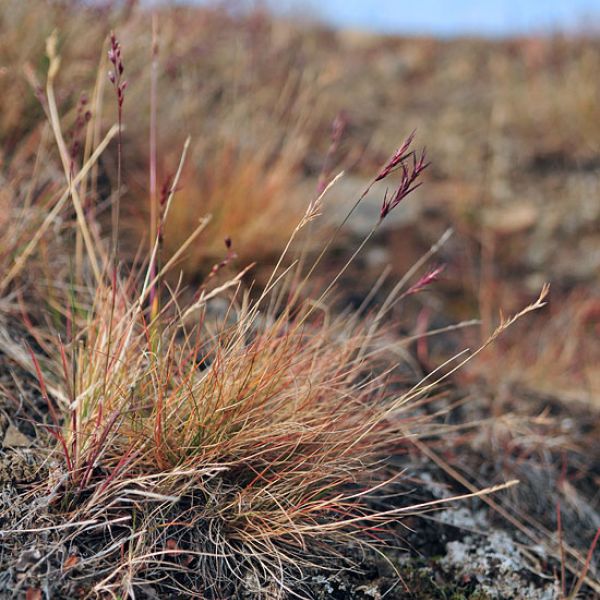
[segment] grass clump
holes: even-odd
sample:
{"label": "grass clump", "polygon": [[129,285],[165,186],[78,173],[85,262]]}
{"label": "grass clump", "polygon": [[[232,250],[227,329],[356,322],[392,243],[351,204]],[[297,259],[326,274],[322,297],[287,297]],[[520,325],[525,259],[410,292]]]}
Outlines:
{"label": "grass clump", "polygon": [[374,377],[372,360],[354,360],[367,340],[363,326],[311,315],[312,304],[276,307],[263,316],[245,298],[238,309],[231,305],[231,323],[220,323],[213,332],[204,307],[197,326],[182,328],[180,314],[168,318],[166,306],[154,323],[145,323],[126,287],[114,297],[111,288],[99,290],[90,322],[67,351],[65,374],[70,407],[61,439],[65,467],[57,492],[56,508],[78,522],[90,521],[94,532],[102,522],[107,546],[86,560],[88,569],[99,569],[112,557],[114,566],[96,589],[131,592],[168,561],[177,573],[172,585],[181,577],[193,588],[217,596],[238,588],[248,577],[263,583],[278,581],[284,589],[309,566],[318,566],[314,554],[327,554],[325,542],[343,541],[347,536],[387,521],[392,515],[371,514],[360,498],[378,478],[375,472],[381,458],[402,444],[409,432],[405,395],[394,392],[385,373]]}
{"label": "grass clump", "polygon": [[[263,292],[257,298],[239,288],[242,273],[218,287],[203,287],[193,304],[180,305],[177,290],[165,297],[158,286],[177,256],[155,273],[155,259],[161,240],[158,233],[146,270],[123,276],[124,268],[113,267],[106,251],[100,281],[93,279],[69,322],[69,337],[50,351],[56,363],[47,370],[64,374],[53,399],[47,394],[41,369],[34,363],[49,408],[58,400],[65,414],[52,428],[62,464],[49,482],[49,506],[76,531],[66,539],[86,548],[79,567],[104,575],[93,580],[95,592],[131,595],[141,586],[160,580],[161,589],[200,590],[210,598],[235,593],[250,580],[260,587],[274,584],[288,592],[302,580],[304,571],[338,555],[338,544],[377,529],[397,517],[398,511],[374,511],[362,500],[385,484],[380,460],[407,443],[411,421],[405,413],[410,401],[423,395],[421,387],[402,389],[392,378],[393,363],[386,359],[385,346],[376,349],[380,317],[362,320],[360,312],[334,318],[325,305],[335,280],[316,298],[307,293],[310,281],[294,263],[285,268],[286,254],[293,242],[318,215],[325,191],[311,202]],[[383,201],[382,215],[409,193],[424,164],[422,159],[404,167],[397,193]],[[211,312],[212,299],[233,289],[226,314],[218,319]],[[409,141],[391,160],[386,177],[407,158]],[[168,218],[181,168],[165,202],[162,220]],[[195,237],[208,224],[207,219],[196,228]]]}
{"label": "grass clump", "polygon": [[[384,220],[418,185],[426,166],[425,155],[413,152],[411,135],[374,177],[355,205],[355,209],[376,182],[399,180],[382,201],[379,219],[343,269],[315,294],[313,273],[334,240],[330,240],[312,265],[305,269],[306,255],[288,256],[319,214],[333,179],[308,205],[262,291],[245,290],[241,283],[245,270],[219,284],[214,268],[191,302],[185,303],[178,287],[170,289],[164,278],[210,223],[204,218],[180,247],[162,264],[165,231],[182,175],[188,142],[174,177],[161,202],[159,219],[143,269],[122,264],[118,252],[118,231],[113,230],[111,247],[101,238],[93,211],[86,211],[81,182],[102,150],[101,143],[73,179],[73,166],[67,158],[52,83],[59,67],[55,38],[49,38],[50,71],[45,100],[67,179],[66,196],[75,207],[77,256],[72,306],[62,312],[64,329],[45,347],[44,366],[32,351],[32,365],[53,421],[47,428],[56,440],[56,467],[40,487],[46,530],[64,530],[60,545],[78,549],[60,567],[62,580],[76,562],[85,593],[129,598],[151,588],[155,593],[231,597],[254,588],[254,595],[301,593],[306,571],[344,562],[342,545],[376,543],[385,536],[385,526],[403,515],[448,502],[448,498],[405,507],[376,508],[368,499],[400,476],[383,468],[385,458],[406,448],[427,427],[414,409],[426,402],[441,374],[410,384],[399,379],[382,326],[386,314],[402,298],[418,292],[434,281],[441,269],[430,271],[408,287],[408,277],[398,284],[378,311],[369,315],[363,308],[335,317],[327,305],[343,272]],[[111,44],[119,122],[104,139],[117,138],[118,174],[122,173],[122,109],[128,107],[120,45],[113,34]],[[517,319],[543,305],[545,289],[537,302],[500,325],[489,342]],[[113,225],[118,229],[121,175],[113,199]],[[227,297],[225,314],[216,317],[212,307],[216,296]]]}

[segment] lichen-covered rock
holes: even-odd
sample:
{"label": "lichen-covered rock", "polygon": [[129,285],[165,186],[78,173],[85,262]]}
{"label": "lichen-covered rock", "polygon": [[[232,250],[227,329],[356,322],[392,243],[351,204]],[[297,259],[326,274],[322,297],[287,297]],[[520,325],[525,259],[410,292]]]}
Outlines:
{"label": "lichen-covered rock", "polygon": [[455,541],[447,543],[447,554],[441,561],[444,566],[453,569],[462,577],[476,580],[479,588],[493,599],[554,600],[559,598],[559,588],[556,580],[541,584],[538,576],[533,582],[526,567],[527,562],[515,541],[506,532],[494,531],[488,537],[468,535],[461,541]]}

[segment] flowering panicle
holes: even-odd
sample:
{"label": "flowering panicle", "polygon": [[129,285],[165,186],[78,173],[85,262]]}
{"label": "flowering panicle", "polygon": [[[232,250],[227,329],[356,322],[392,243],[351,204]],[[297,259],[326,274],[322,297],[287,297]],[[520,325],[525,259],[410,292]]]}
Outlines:
{"label": "flowering panicle", "polygon": [[226,256],[220,262],[213,265],[210,272],[207,277],[207,280],[212,278],[216,276],[218,272],[224,268],[232,261],[237,258],[237,254],[232,247],[232,240],[229,236],[224,239],[224,241],[227,252]]}
{"label": "flowering panicle", "polygon": [[414,139],[416,133],[415,129],[406,139],[402,145],[396,151],[381,170],[374,180],[376,182],[384,179],[394,170],[406,160],[409,156],[414,155],[414,151],[408,151]]}
{"label": "flowering panicle", "polygon": [[441,265],[434,268],[429,271],[413,284],[403,295],[404,297],[418,293],[431,284],[438,280],[440,275],[445,269],[445,265]]}
{"label": "flowering panicle", "polygon": [[117,95],[119,109],[121,109],[124,101],[124,95],[127,85],[127,81],[122,78],[124,71],[124,67],[121,54],[121,47],[113,31],[111,32],[110,41],[110,48],[108,52],[108,57],[114,68],[114,70],[109,71],[108,77],[115,88]]}
{"label": "flowering panicle", "polygon": [[123,105],[125,92],[127,85],[127,81],[123,79],[124,67],[121,52],[121,47],[114,33],[115,32],[111,32],[110,39],[110,48],[108,52],[108,57],[113,66],[114,70],[109,71],[108,76],[115,90],[117,98],[118,120],[117,173],[117,192],[116,199],[112,206],[112,227],[113,237],[112,241],[113,255],[116,265],[118,245],[119,218],[121,194],[122,170],[122,133]]}
{"label": "flowering panicle", "polygon": [[86,94],[82,93],[78,103],[75,121],[67,136],[70,141],[69,151],[69,155],[71,159],[71,170],[73,170],[75,161],[81,148],[81,138],[85,125],[89,122],[92,117],[91,111],[87,109],[87,106],[89,101]]}
{"label": "flowering panicle", "polygon": [[[399,185],[394,194],[388,196],[387,191],[384,197],[380,213],[380,218],[384,219],[404,198],[421,185],[421,183],[415,183],[419,176],[430,164],[425,162],[426,156],[424,149],[418,159],[415,152],[406,153],[413,136],[412,133],[402,147],[396,152],[392,158],[380,173],[376,181],[380,180],[387,176],[389,173],[400,165],[402,170],[402,177]],[[409,168],[404,161],[410,156],[412,156],[412,164]]]}

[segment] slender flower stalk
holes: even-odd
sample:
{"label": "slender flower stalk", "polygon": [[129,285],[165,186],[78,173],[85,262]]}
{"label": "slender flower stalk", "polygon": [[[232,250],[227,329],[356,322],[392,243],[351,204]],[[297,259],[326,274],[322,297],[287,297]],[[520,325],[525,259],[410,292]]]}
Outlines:
{"label": "slender flower stalk", "polygon": [[125,95],[125,91],[127,87],[127,81],[123,79],[124,67],[121,51],[121,46],[113,32],[111,32],[110,39],[110,48],[108,52],[108,57],[113,66],[113,70],[109,71],[108,76],[115,90],[117,99],[118,121],[117,175],[117,183],[116,198],[112,208],[112,212],[113,258],[116,263],[118,251],[118,241],[122,175],[122,137],[123,107]]}
{"label": "slender flower stalk", "polygon": [[[150,206],[150,247],[155,242],[158,231],[158,214],[159,210],[157,194],[157,143],[156,139],[157,129],[157,91],[158,69],[158,25],[156,13],[152,20],[152,57],[150,91],[150,137],[149,188],[150,194],[149,198]],[[158,313],[159,309],[159,300],[157,291],[158,283],[151,288],[149,300],[151,308],[150,310],[152,321]],[[151,279],[154,279],[157,270],[157,266],[154,260],[150,266]]]}
{"label": "slender flower stalk", "polygon": [[110,42],[110,48],[107,56],[115,69],[109,72],[108,76],[115,90],[117,99],[118,121],[117,166],[117,182],[116,199],[112,206],[112,257],[113,265],[111,277],[111,307],[109,318],[107,350],[105,356],[105,367],[103,381],[103,392],[106,396],[108,381],[108,375],[112,351],[113,330],[117,292],[117,284],[119,225],[122,178],[122,131],[124,98],[127,81],[123,79],[124,67],[121,54],[121,47],[114,33],[111,31]]}
{"label": "slender flower stalk", "polygon": [[329,147],[322,166],[317,185],[317,195],[320,196],[325,190],[331,177],[331,173],[333,158],[338,150],[343,136],[348,124],[348,116],[342,111],[336,115],[331,126],[331,138]]}
{"label": "slender flower stalk", "polygon": [[[313,263],[304,280],[308,281],[339,234],[376,183],[385,179],[401,165],[403,169],[403,174],[401,182],[397,190],[392,197],[388,198],[386,193],[380,212],[380,217],[344,266],[320,296],[319,301],[323,300],[352,262],[372,237],[390,212],[407,196],[419,186],[415,181],[429,165],[425,160],[425,150],[423,149],[417,162],[415,152],[410,150],[415,134],[413,131],[361,193],[357,200],[337,227]],[[319,197],[311,202],[305,216],[295,230],[283,251],[259,300],[255,305],[253,309],[258,310],[262,299],[267,295],[292,242],[299,230],[319,213],[322,197],[334,181],[327,185]],[[402,162],[413,156],[413,167],[409,170]],[[300,295],[301,285],[296,289],[296,296]]]}
{"label": "slender flower stalk", "polygon": [[[306,280],[310,279],[312,274],[341,229],[345,224],[376,183],[383,180],[399,168],[403,171],[400,183],[392,195],[385,194],[380,212],[380,217],[345,264],[324,290],[315,305],[323,301],[349,267],[374,235],[390,212],[398,206],[400,202],[421,185],[417,180],[430,164],[425,162],[426,153],[424,148],[417,160],[415,151],[409,149],[416,133],[412,132],[379,172],[377,176],[369,183],[342,222],[335,231],[333,236],[324,247],[306,276]],[[412,156],[412,165],[407,167],[405,161]]]}

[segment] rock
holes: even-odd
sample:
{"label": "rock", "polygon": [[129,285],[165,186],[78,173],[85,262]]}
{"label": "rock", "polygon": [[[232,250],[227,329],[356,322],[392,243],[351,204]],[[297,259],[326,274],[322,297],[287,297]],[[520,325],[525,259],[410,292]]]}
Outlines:
{"label": "rock", "polygon": [[8,452],[0,452],[0,484],[32,482],[35,479],[40,467],[33,456],[25,456],[22,451],[18,452],[10,449]]}
{"label": "rock", "polygon": [[456,570],[462,577],[476,579],[480,590],[493,599],[516,598],[524,600],[554,600],[560,598],[558,582],[554,581],[536,585],[528,577],[525,558],[516,543],[507,533],[500,531],[493,531],[487,537],[467,535],[462,541],[455,541],[447,543],[447,554],[441,561],[445,567]]}
{"label": "rock", "polygon": [[492,207],[486,210],[483,217],[485,225],[498,235],[511,235],[527,231],[535,225],[539,218],[539,214],[538,209],[532,204],[526,203],[516,204],[508,207]]}
{"label": "rock", "polygon": [[32,444],[32,440],[19,431],[13,424],[9,424],[4,437],[2,444],[4,448],[11,448],[28,447]]}
{"label": "rock", "polygon": [[42,556],[42,554],[38,547],[32,546],[22,551],[19,557],[15,563],[15,569],[20,572],[24,572],[36,563],[37,563]]}

